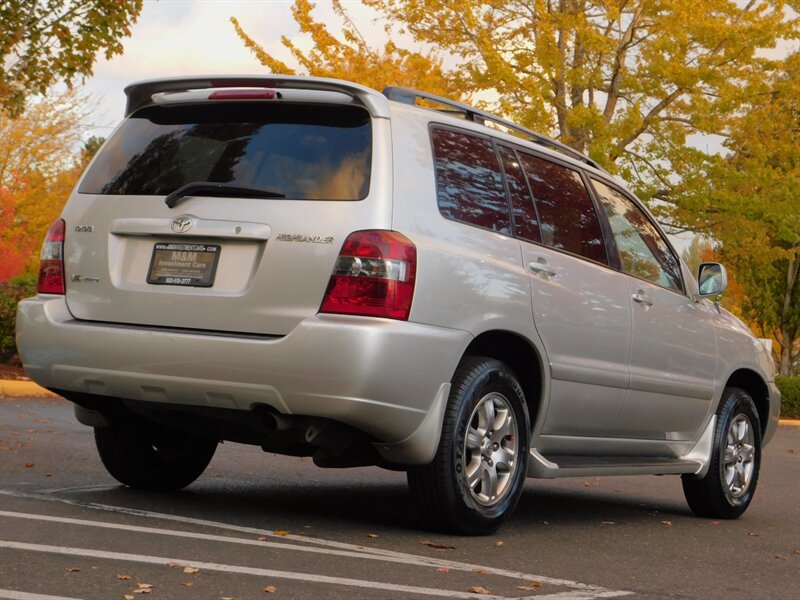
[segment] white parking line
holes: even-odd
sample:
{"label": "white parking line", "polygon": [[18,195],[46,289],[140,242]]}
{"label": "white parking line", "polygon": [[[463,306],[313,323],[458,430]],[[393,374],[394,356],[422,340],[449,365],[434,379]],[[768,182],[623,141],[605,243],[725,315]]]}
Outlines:
{"label": "white parking line", "polygon": [[[444,567],[460,571],[478,571],[487,574],[525,580],[535,580],[543,584],[571,588],[570,596],[536,595],[537,598],[549,597],[564,600],[571,598],[581,599],[618,597],[631,594],[631,592],[611,590],[578,582],[532,574],[393,551],[298,535],[277,535],[273,531],[177,515],[95,503],[89,503],[39,494],[0,490],[0,494],[14,497],[57,502],[77,507],[213,528],[276,539],[281,542],[270,542],[171,530],[160,529],[63,518],[63,522],[73,522],[79,525],[125,529],[142,532],[244,544],[255,544],[292,550],[335,555],[361,559],[374,560],[440,568]],[[62,520],[62,518],[0,511],[0,515],[21,518],[37,518],[41,520]],[[304,545],[288,544],[289,540]]]}
{"label": "white parking line", "polygon": [[328,576],[312,573],[293,572],[234,565],[195,561],[186,559],[113,552],[92,549],[23,543],[0,540],[0,547],[33,552],[51,553],[91,558],[143,563],[167,566],[171,564],[189,564],[202,570],[251,575],[276,579],[284,579],[386,591],[438,597],[495,600],[507,600],[505,596],[483,595],[469,592],[412,586],[382,582]]}
{"label": "white parking line", "polygon": [[14,590],[0,589],[0,599],[15,600],[80,600],[78,599],[61,596],[45,595]]}

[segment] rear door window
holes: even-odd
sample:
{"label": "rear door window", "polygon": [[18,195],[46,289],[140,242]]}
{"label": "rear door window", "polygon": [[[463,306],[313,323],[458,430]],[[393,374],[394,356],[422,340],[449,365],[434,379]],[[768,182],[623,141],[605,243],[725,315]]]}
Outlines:
{"label": "rear door window", "polygon": [[541,243],[541,236],[539,231],[538,216],[532,198],[516,153],[513,149],[505,146],[499,146],[498,149],[501,159],[511,203],[515,235],[525,240],[534,242]]}
{"label": "rear door window", "polygon": [[437,199],[440,213],[447,218],[510,235],[510,213],[498,160],[491,140],[454,130],[436,128],[431,131],[435,163]]}
{"label": "rear door window", "polygon": [[530,154],[517,152],[535,202],[538,214],[542,243],[555,249],[567,251],[600,263],[608,264],[602,231],[592,200],[578,172]]}
{"label": "rear door window", "polygon": [[255,102],[223,103],[207,102],[188,106],[152,106],[141,109],[126,120],[104,146],[80,185],[79,193],[118,195],[166,195],[190,182],[211,182],[272,191],[291,199],[318,200],[359,200],[365,198],[369,191],[372,137],[370,115],[360,107],[327,105],[273,104]]}

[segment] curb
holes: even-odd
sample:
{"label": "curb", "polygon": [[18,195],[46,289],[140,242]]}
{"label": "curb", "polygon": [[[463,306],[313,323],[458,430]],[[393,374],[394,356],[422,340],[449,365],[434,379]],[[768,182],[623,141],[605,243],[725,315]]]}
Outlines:
{"label": "curb", "polygon": [[[40,386],[32,381],[16,380],[0,380],[0,397],[43,397],[59,398],[61,397]],[[779,419],[779,426],[800,427],[800,419]]]}
{"label": "curb", "polygon": [[59,396],[40,386],[32,381],[16,380],[0,380],[0,397],[44,397],[59,398]]}

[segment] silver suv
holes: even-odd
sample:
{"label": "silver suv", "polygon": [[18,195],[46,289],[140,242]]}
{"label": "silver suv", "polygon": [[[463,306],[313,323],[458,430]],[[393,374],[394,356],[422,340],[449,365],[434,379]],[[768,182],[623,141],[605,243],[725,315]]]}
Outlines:
{"label": "silver suv", "polygon": [[469,106],[408,89],[388,88],[382,93],[351,83],[326,79],[267,76],[186,78],[140,82],[127,87],[127,115],[91,164],[43,244],[38,296],[19,305],[17,343],[30,378],[74,402],[78,421],[93,427],[100,457],[111,475],[131,488],[176,489],[192,483],[208,465],[219,439],[257,445],[269,452],[310,457],[321,467],[375,465],[407,471],[412,496],[432,526],[468,535],[496,531],[518,502],[526,476],[543,478],[633,474],[680,474],[690,508],[701,517],[735,518],[748,507],[756,488],[761,448],[775,432],[780,404],[770,354],[742,323],[711,300],[726,289],[726,271],[717,263],[702,264],[697,282],[641,202],[593,161],[555,141]]}

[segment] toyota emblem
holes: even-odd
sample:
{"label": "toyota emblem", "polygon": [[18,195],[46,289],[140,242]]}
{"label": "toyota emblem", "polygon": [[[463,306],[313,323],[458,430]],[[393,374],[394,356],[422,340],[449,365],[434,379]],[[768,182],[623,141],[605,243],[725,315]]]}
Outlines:
{"label": "toyota emblem", "polygon": [[191,217],[187,216],[180,216],[175,219],[172,223],[171,228],[173,232],[179,233],[183,233],[187,231],[194,225],[194,221]]}

